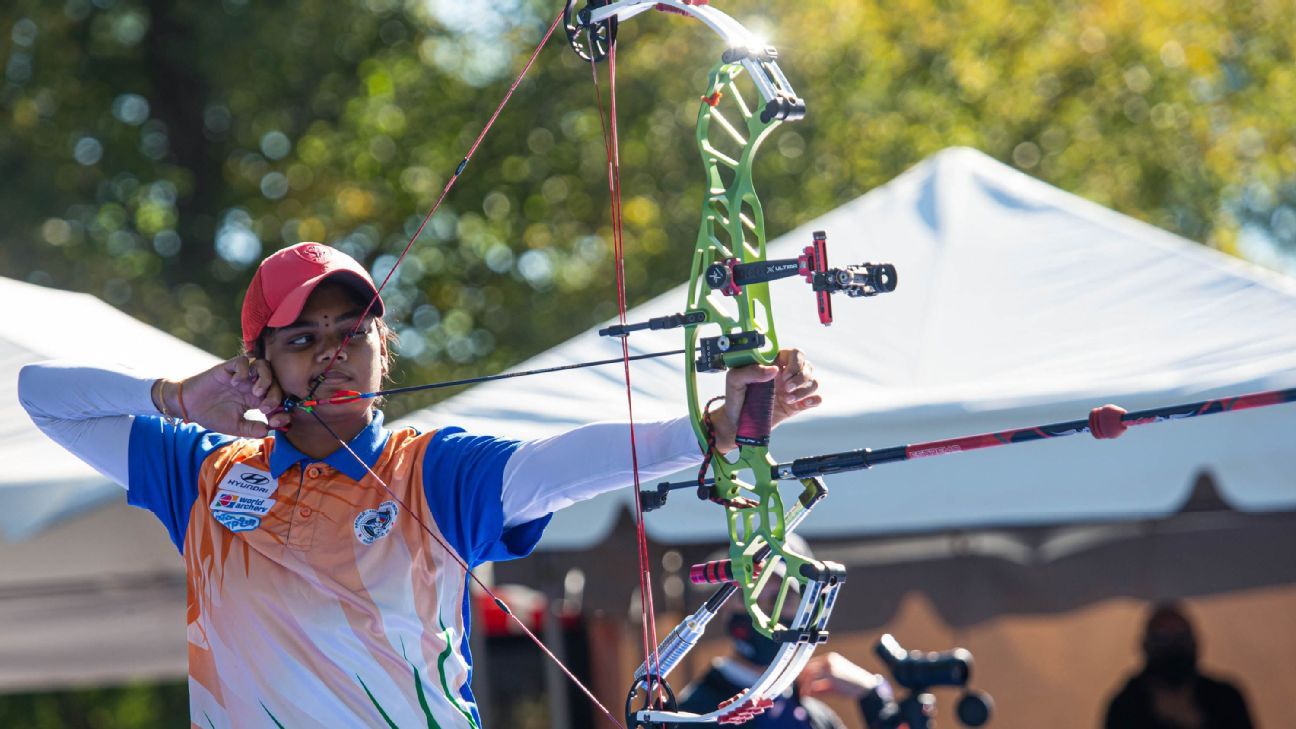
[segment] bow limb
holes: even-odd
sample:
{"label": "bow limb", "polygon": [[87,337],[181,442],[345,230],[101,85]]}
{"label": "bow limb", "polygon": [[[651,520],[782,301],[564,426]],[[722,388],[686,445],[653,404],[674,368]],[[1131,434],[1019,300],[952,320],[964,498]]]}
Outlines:
{"label": "bow limb", "polygon": [[[763,210],[752,180],[752,164],[761,144],[783,120],[755,112],[739,83],[747,68],[729,52],[710,74],[708,87],[700,105],[697,123],[697,141],[708,183],[695,247],[687,305],[689,311],[705,311],[706,323],[686,331],[686,349],[698,352],[698,359],[687,361],[686,374],[690,410],[701,442],[706,442],[698,383],[698,373],[754,364],[771,365],[780,351],[768,281],[737,286],[714,286],[716,279],[710,275],[716,266],[733,268],[766,260],[766,235]],[[713,485],[709,497],[725,506],[735,578],[757,630],[771,637],[794,583],[805,585],[803,573],[811,561],[784,546],[789,531],[784,502],[770,471],[775,462],[768,450],[774,390],[772,382],[749,384],[738,426],[739,451],[735,460],[712,458]],[[773,590],[773,605],[762,606],[760,599],[775,578],[776,569],[761,570],[757,558],[781,561],[786,567],[781,583]]]}
{"label": "bow limb", "polygon": [[[725,507],[731,548],[719,589],[701,608],[677,627],[640,667],[627,700],[627,722],[643,727],[682,724],[737,723],[759,714],[794,681],[826,634],[826,626],[845,572],[838,566],[817,562],[786,547],[787,536],[826,492],[820,480],[807,479],[802,497],[788,510],[771,472],[775,462],[768,450],[774,390],[773,382],[749,384],[738,425],[739,450],[735,459],[711,458],[712,481],[707,496]],[[752,164],[762,142],[785,120],[801,118],[805,110],[776,64],[777,51],[759,45],[738,23],[714,8],[683,2],[650,3],[624,0],[601,7],[590,7],[579,14],[590,29],[587,50],[596,48],[594,24],[603,23],[603,29],[652,7],[671,9],[700,20],[723,37],[728,49],[710,73],[697,117],[697,140],[707,180],[684,314],[666,325],[685,327],[685,350],[699,355],[685,364],[688,405],[699,443],[707,450],[711,441],[698,385],[698,374],[755,364],[772,365],[780,352],[767,279],[744,282],[743,286],[720,286],[711,274],[717,265],[735,273],[742,266],[766,262],[766,237],[763,210],[752,180]],[[691,649],[723,604],[739,594],[758,631],[783,643],[772,664],[753,685],[709,713],[678,712],[665,677]],[[638,328],[662,328],[654,324],[624,324],[607,333],[621,337]],[[790,596],[800,596],[792,619],[781,620]],[[762,597],[772,595],[772,605],[762,605]]]}

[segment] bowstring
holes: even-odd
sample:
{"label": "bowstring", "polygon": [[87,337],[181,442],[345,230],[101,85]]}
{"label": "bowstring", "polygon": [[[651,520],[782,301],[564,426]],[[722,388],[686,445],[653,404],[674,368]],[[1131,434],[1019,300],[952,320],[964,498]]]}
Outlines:
{"label": "bowstring", "polygon": [[313,380],[305,399],[312,399],[339,356],[362,326],[366,318],[380,299],[381,293],[389,282],[465,170],[476,151],[523,79],[532,67],[541,51],[563,19],[564,14],[560,11],[495,109],[444,186],[438,198],[409,239],[396,261],[388,271],[361,315],[333,353],[323,371]]}
{"label": "bowstring", "polygon": [[[639,567],[642,648],[645,658],[645,694],[649,707],[659,698],[658,683],[660,672],[659,644],[655,618],[650,561],[642,502],[634,417],[628,337],[622,336],[620,340],[625,381],[630,453],[632,466],[636,539]],[[607,157],[612,230],[613,254],[619,324],[625,326],[628,309],[619,164],[619,145],[616,94],[616,42],[610,40],[607,57],[609,74],[609,108],[605,110],[597,70],[597,63],[591,53],[591,71]]]}

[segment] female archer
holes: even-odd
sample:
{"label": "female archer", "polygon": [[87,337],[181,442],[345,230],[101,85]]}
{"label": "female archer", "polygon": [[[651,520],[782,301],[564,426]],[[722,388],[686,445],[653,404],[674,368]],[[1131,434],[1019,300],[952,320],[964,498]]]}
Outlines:
{"label": "female archer", "polygon": [[[326,400],[346,391],[377,392],[393,358],[380,295],[365,268],[345,254],[322,244],[304,243],[276,252],[259,264],[241,309],[245,353],[182,380],[143,377],[127,371],[56,362],[26,366],[20,374],[19,399],[43,432],[127,490],[128,502],[156,514],[187,564],[190,719],[198,727],[293,726],[405,726],[478,727],[481,722],[470,690],[467,569],[485,562],[523,557],[534,548],[554,510],[630,484],[627,423],[596,423],[544,440],[519,442],[443,428],[428,433],[388,428],[371,398],[283,410],[286,398]],[[737,417],[746,384],[776,380],[775,423],[821,402],[810,365],[796,351],[786,351],[774,366],[738,368],[727,373],[727,402],[712,418],[718,451],[733,449]],[[683,419],[636,425],[639,469],[651,479],[701,462],[691,423]],[[266,422],[244,416],[258,409]]]}

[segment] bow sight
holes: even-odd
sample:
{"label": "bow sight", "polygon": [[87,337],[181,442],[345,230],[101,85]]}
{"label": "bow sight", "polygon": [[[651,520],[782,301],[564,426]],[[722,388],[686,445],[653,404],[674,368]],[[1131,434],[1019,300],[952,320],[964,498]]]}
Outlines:
{"label": "bow sight", "polygon": [[897,283],[897,275],[894,265],[887,263],[877,264],[869,263],[829,269],[827,263],[827,237],[825,231],[814,231],[812,245],[806,247],[798,258],[760,261],[743,263],[734,257],[711,264],[705,274],[707,285],[727,296],[738,296],[746,285],[801,275],[816,293],[820,322],[825,325],[832,324],[831,293],[844,293],[850,297],[867,297],[894,291]]}
{"label": "bow sight", "polygon": [[[706,268],[704,278],[709,288],[727,297],[740,296],[748,286],[796,276],[803,277],[815,294],[820,322],[826,326],[833,322],[831,294],[842,293],[852,298],[869,297],[894,291],[899,280],[894,264],[869,262],[829,269],[827,259],[827,234],[823,231],[814,231],[812,243],[796,258],[744,262],[734,256],[715,261]],[[759,349],[767,344],[765,336],[760,331],[742,331],[699,339],[695,365],[698,372],[715,372],[727,369],[724,356],[728,353]],[[697,326],[708,320],[704,311],[690,311],[650,319],[643,322],[609,326],[598,331],[601,336],[620,337],[635,331]]]}

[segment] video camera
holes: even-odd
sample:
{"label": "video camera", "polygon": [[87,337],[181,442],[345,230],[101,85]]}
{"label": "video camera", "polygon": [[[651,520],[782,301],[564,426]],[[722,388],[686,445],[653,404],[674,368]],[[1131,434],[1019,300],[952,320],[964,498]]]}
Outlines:
{"label": "video camera", "polygon": [[886,666],[896,687],[907,689],[909,694],[897,702],[894,697],[879,696],[875,710],[869,712],[869,729],[928,729],[936,707],[935,697],[929,692],[929,688],[947,686],[965,688],[964,693],[956,705],[956,715],[962,724],[969,727],[980,727],[989,721],[993,703],[988,693],[965,689],[972,673],[973,656],[967,649],[958,648],[943,652],[905,651],[891,634],[884,634],[875,648],[876,653]]}

